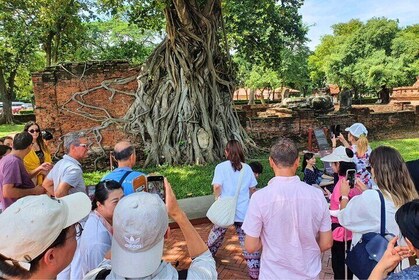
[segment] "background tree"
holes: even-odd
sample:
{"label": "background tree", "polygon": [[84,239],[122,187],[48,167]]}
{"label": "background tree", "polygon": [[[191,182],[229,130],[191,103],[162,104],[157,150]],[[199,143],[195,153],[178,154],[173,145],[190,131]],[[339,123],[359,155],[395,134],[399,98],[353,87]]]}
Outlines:
{"label": "background tree", "polygon": [[320,44],[309,58],[310,76],[314,84],[321,85],[322,81],[329,83],[335,83],[342,87],[346,87],[354,90],[356,99],[362,93],[373,93],[378,91],[382,86],[393,87],[411,84],[419,71],[417,66],[419,62],[418,50],[419,46],[417,25],[400,29],[397,21],[384,18],[372,18],[364,24],[358,20],[352,20],[347,23],[338,24],[333,26],[333,34],[323,37]]}
{"label": "background tree", "polygon": [[[212,0],[190,1],[179,0],[165,1],[126,1],[102,0],[105,5],[120,8],[121,4],[128,4],[127,13],[132,21],[140,27],[150,28],[162,26],[161,16],[164,15],[166,36],[143,65],[143,68],[138,78],[140,84],[134,103],[127,114],[127,131],[140,134],[146,146],[148,156],[145,163],[159,163],[163,160],[169,164],[182,162],[191,163],[199,163],[217,160],[223,157],[225,143],[232,138],[239,140],[247,150],[255,145],[240,125],[238,118],[232,107],[232,94],[234,87],[234,77],[229,56],[231,49],[241,54],[248,61],[252,58],[258,59],[268,55],[267,64],[278,61],[277,51],[285,44],[285,40],[275,41],[274,38],[282,38],[295,33],[290,23],[300,20],[297,11],[303,1],[228,1]],[[244,42],[252,42],[252,46],[245,48],[241,47]]]}
{"label": "background tree", "polygon": [[18,0],[14,1],[10,1],[0,0],[0,94],[3,105],[3,112],[0,121],[2,123],[13,123],[13,118],[11,104],[16,97],[16,79],[33,63],[34,57],[33,55],[38,47],[37,42],[38,35],[36,25],[36,18],[33,16],[36,11],[36,5],[31,1]]}

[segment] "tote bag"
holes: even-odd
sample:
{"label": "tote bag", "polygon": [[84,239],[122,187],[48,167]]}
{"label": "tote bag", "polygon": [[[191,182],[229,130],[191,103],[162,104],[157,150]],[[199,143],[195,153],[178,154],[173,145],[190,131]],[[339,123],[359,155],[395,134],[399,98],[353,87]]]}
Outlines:
{"label": "tote bag", "polygon": [[240,172],[240,176],[237,187],[236,192],[234,197],[228,197],[218,198],[211,206],[208,210],[206,215],[211,222],[215,225],[221,227],[226,228],[234,224],[234,220],[235,216],[238,197],[239,192],[241,188],[241,184],[243,175],[244,165]]}

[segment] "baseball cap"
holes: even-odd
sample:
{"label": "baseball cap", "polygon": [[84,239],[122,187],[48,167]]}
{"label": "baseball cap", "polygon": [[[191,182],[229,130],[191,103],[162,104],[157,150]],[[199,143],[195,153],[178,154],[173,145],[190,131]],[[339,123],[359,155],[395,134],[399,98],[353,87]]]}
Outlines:
{"label": "baseball cap", "polygon": [[28,263],[44,252],[58,237],[62,230],[76,223],[88,215],[91,209],[91,202],[86,194],[79,192],[57,199],[51,198],[47,195],[37,195],[27,196],[19,199],[6,209],[0,216],[1,239],[0,246],[0,254],[18,262],[24,267],[28,268]]}
{"label": "baseball cap", "polygon": [[144,277],[150,275],[157,270],[160,264],[163,253],[164,235],[168,226],[168,216],[166,208],[162,200],[158,195],[145,192],[140,192],[131,194],[120,200],[114,210],[113,222],[112,257],[111,261],[112,265],[112,269],[117,275],[128,278],[133,278]]}
{"label": "baseball cap", "polygon": [[351,133],[354,136],[358,138],[363,134],[365,134],[366,137],[368,133],[368,131],[365,126],[361,123],[354,123],[349,127],[344,130],[347,131]]}
{"label": "baseball cap", "polygon": [[344,146],[340,146],[336,148],[335,148],[332,153],[321,158],[322,161],[327,162],[351,162],[353,161],[352,157],[349,157]]}

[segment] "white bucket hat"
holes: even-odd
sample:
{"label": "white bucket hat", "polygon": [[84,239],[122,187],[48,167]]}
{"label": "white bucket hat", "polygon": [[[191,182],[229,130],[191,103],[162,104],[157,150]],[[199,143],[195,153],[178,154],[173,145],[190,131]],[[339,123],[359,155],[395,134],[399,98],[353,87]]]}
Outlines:
{"label": "white bucket hat", "polygon": [[344,146],[340,146],[336,148],[335,148],[332,153],[321,158],[321,161],[328,162],[353,162],[353,159],[347,155],[346,149]]}

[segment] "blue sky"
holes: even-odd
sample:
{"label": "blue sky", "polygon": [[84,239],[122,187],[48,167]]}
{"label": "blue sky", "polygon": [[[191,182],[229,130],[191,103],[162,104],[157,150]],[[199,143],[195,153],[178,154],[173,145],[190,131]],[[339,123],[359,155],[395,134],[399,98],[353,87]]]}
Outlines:
{"label": "blue sky", "polygon": [[308,37],[311,41],[308,45],[312,51],[320,43],[320,39],[323,35],[332,34],[331,25],[338,23],[347,22],[354,17],[364,22],[373,17],[386,17],[392,19],[398,19],[400,27],[419,23],[419,1],[409,0],[305,0],[300,12],[303,17],[303,22],[310,26]]}

